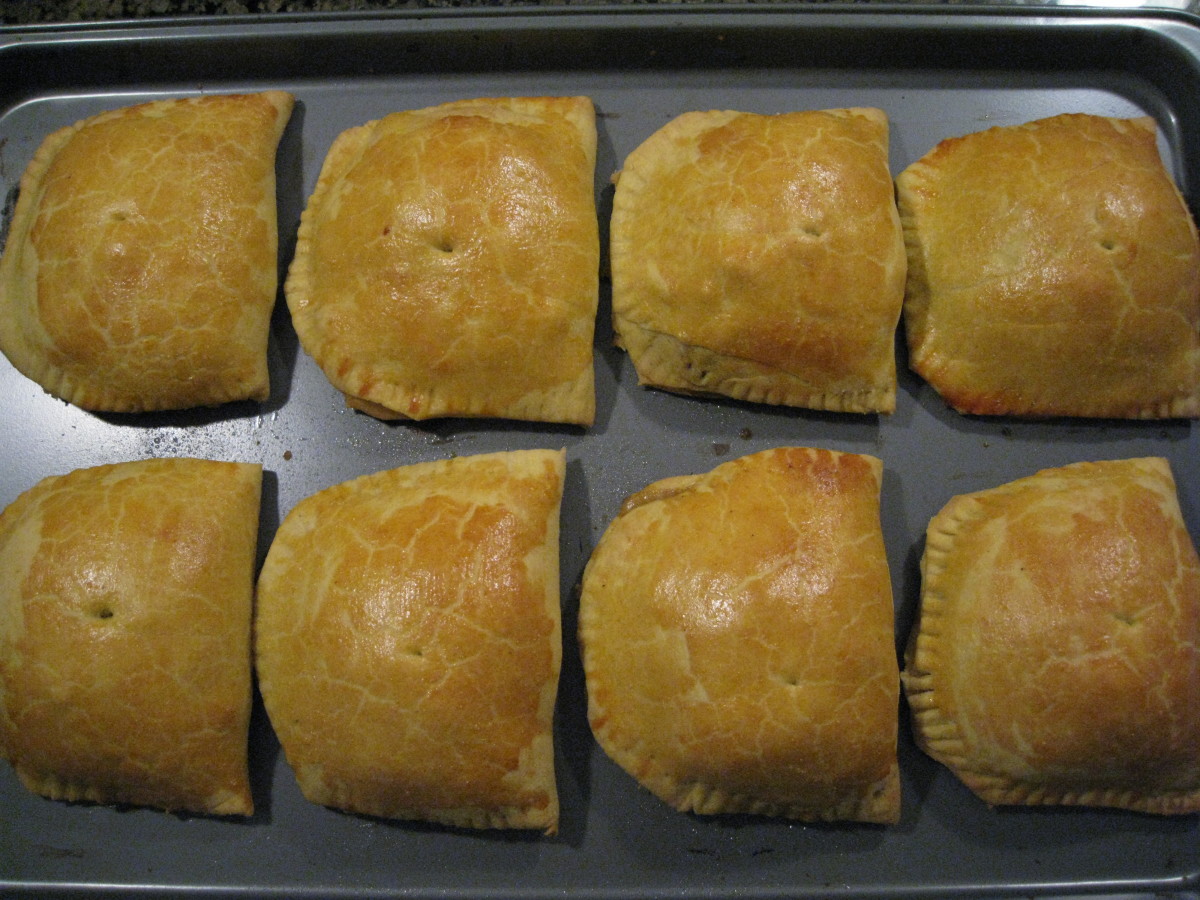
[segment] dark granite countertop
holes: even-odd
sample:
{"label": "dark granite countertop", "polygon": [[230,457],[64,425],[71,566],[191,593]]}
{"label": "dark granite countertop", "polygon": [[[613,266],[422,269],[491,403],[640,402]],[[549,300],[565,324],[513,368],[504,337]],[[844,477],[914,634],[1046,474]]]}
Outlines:
{"label": "dark granite countertop", "polygon": [[[251,15],[326,12],[360,12],[438,8],[567,6],[593,6],[612,5],[613,0],[490,0],[0,0],[0,23],[12,25],[59,22],[70,22],[178,16]],[[622,0],[641,4],[684,5],[697,0]],[[717,0],[725,3],[738,4],[779,2],[779,0]]]}
{"label": "dark granite countertop", "polygon": [[462,8],[596,7],[626,5],[688,6],[693,5],[749,6],[754,5],[860,5],[878,3],[899,5],[1043,6],[1085,6],[1134,9],[1153,8],[1200,11],[1200,0],[0,0],[0,26],[174,17],[331,13]]}

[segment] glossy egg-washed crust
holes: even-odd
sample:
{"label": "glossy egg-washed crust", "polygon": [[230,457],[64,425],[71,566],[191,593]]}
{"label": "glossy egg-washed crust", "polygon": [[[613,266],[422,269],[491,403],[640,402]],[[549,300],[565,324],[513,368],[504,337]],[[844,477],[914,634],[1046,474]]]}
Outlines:
{"label": "glossy egg-washed crust", "polygon": [[1165,459],[1148,458],[1073,465],[1049,470],[988,490],[955,498],[930,522],[923,561],[920,617],[909,645],[903,678],[918,744],[990,804],[1055,804],[1118,807],[1163,815],[1200,811],[1200,561],[1182,521],[1174,482]]}
{"label": "glossy egg-washed crust", "polygon": [[333,143],[300,224],[296,254],[286,282],[286,296],[300,340],[351,406],[382,418],[495,417],[589,425],[594,417],[593,333],[598,297],[599,244],[594,182],[596,135],[594,108],[587,97],[469,99],[392,115],[346,131]]}
{"label": "glossy egg-washed crust", "polygon": [[630,497],[597,546],[584,574],[579,623],[591,726],[603,750],[647,789],[679,810],[703,813],[750,813],[814,820],[897,821],[900,809],[897,749],[899,677],[894,639],[892,594],[879,517],[882,464],[873,457],[797,448],[780,448],[736,459],[706,474],[665,479]]}
{"label": "glossy egg-washed crust", "polygon": [[0,348],[18,370],[56,396],[87,409],[118,412],[177,409],[268,397],[267,342],[278,277],[275,154],[293,105],[291,94],[272,90],[257,94],[162,100],[106,112],[54,132],[41,145],[20,181],[20,192],[0,267]]}
{"label": "glossy egg-washed crust", "polygon": [[85,469],[43,480],[0,513],[0,748],[28,789],[55,799],[143,805],[169,810],[245,816],[254,811],[246,761],[251,698],[251,611],[261,480],[259,465],[188,459],[154,459]]}
{"label": "glossy egg-washed crust", "polygon": [[1066,114],[1017,126],[1000,127],[944,141],[897,177],[898,198],[909,258],[909,280],[904,314],[911,366],[955,408],[965,413],[998,415],[1154,418],[1200,416],[1200,245],[1191,215],[1159,157],[1153,120]]}
{"label": "glossy egg-washed crust", "polygon": [[260,575],[255,654],[264,704],[305,797],[314,802],[366,814],[476,828],[526,828],[555,833],[559,821],[551,726],[561,659],[558,550],[558,519],[566,458],[562,451],[523,450],[423,463],[370,475],[323,490],[299,503],[280,527]]}
{"label": "glossy egg-washed crust", "polygon": [[720,394],[747,401],[851,412],[892,412],[896,391],[895,332],[903,300],[906,260],[888,161],[888,122],[880,109],[860,108],[765,115],[723,111],[685,113],[658,131],[629,155],[618,177],[610,232],[614,322],[619,343],[629,351],[641,383],[687,394]]}

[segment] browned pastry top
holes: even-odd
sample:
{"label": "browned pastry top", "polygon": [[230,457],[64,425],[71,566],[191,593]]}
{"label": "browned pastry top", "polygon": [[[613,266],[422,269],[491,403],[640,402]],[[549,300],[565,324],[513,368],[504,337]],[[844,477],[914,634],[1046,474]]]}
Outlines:
{"label": "browned pastry top", "polygon": [[258,465],[190,459],[155,459],[90,468],[46,479],[19,497],[0,516],[0,746],[27,788],[51,798],[145,805],[171,810],[244,815],[253,812],[248,776],[247,745],[251,698],[250,627],[261,475]]}
{"label": "browned pastry top", "polygon": [[611,229],[614,321],[620,342],[629,351],[642,383],[686,393],[721,394],[749,401],[858,412],[894,410],[896,378],[894,337],[903,299],[906,261],[888,162],[888,122],[880,109],[859,108],[763,115],[729,111],[689,112],[671,121],[630,154],[617,180]]}
{"label": "browned pastry top", "polygon": [[323,490],[299,503],[280,527],[260,575],[256,641],[259,678],[265,706],[305,796],[314,802],[377,816],[420,819],[468,827],[557,829],[558,812],[551,729],[561,655],[558,562],[558,517],[565,461],[562,451],[522,450],[420,463],[363,477]]}
{"label": "browned pastry top", "polygon": [[883,465],[872,457],[797,448],[781,448],[736,459],[702,475],[674,477],[654,484],[629,499],[596,548],[584,576],[579,623],[592,728],[605,751],[652,792],[678,809],[707,813],[747,812],[807,819],[896,822],[901,804],[896,753],[899,685],[890,584],[877,505]]}
{"label": "browned pastry top", "polygon": [[22,179],[19,198],[0,267],[0,347],[18,369],[55,395],[87,409],[128,412],[192,407],[268,397],[269,387],[266,353],[278,272],[275,153],[294,100],[281,90],[255,94],[163,100],[106,112],[55,132],[44,141]]}
{"label": "browned pastry top", "polygon": [[904,315],[912,366],[954,407],[965,413],[1140,418],[1200,416],[1200,241],[1188,210],[1159,158],[1154,121],[1068,114],[1016,126],[1002,127],[944,141],[898,176],[898,198],[909,254],[909,281]]}
{"label": "browned pastry top", "polygon": [[594,202],[595,128],[593,105],[587,98],[503,98],[452,102],[428,109],[399,112],[341,134],[330,150],[301,224],[296,255],[287,282],[288,301],[302,344],[354,406],[381,417],[485,416],[590,424],[594,415],[592,340],[598,295],[598,226]]}
{"label": "browned pastry top", "polygon": [[1173,814],[1200,810],[1200,560],[1184,526],[1170,471],[1163,458],[1073,464],[953,499],[930,523],[923,563],[922,609],[909,651],[905,679],[919,742],[989,803],[1099,805]]}

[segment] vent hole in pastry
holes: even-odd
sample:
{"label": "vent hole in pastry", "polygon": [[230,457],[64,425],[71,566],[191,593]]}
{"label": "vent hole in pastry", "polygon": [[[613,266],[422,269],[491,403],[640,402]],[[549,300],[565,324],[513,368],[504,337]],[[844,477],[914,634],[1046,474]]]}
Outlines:
{"label": "vent hole in pastry", "polygon": [[1110,252],[1118,248],[1115,242],[1109,239],[1104,239],[1099,242],[1099,246],[1104,250]]}
{"label": "vent hole in pastry", "polygon": [[88,615],[92,618],[99,620],[105,620],[113,618],[114,612],[110,604],[100,602],[92,605],[88,611]]}
{"label": "vent hole in pastry", "polygon": [[434,243],[433,246],[439,251],[444,254],[454,253],[455,247],[454,243],[450,238],[444,237]]}
{"label": "vent hole in pastry", "polygon": [[803,226],[803,233],[809,237],[818,238],[822,236],[823,232],[819,227],[812,225]]}
{"label": "vent hole in pastry", "polygon": [[114,205],[107,210],[108,220],[115,223],[121,223],[133,219],[137,209],[127,203],[122,205]]}

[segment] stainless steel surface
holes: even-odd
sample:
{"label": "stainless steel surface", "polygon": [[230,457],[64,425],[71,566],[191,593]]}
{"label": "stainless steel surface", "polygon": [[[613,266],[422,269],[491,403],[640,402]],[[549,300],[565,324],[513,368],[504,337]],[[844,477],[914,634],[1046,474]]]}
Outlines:
{"label": "stainless steel surface", "polygon": [[[898,649],[915,614],[923,526],[950,496],[1077,460],[1165,454],[1173,463],[1190,532],[1200,536],[1200,429],[1188,422],[1027,421],[959,417],[914,376],[902,372],[897,412],[891,417],[836,415],[685,398],[640,389],[627,358],[612,348],[605,285],[597,336],[598,420],[589,431],[494,421],[385,424],[349,411],[297,342],[281,300],[272,326],[272,400],[205,411],[143,416],[90,415],[56,401],[0,361],[0,505],[49,474],[117,460],[174,454],[261,461],[267,470],[260,558],[280,518],[303,496],[340,480],[413,461],[511,448],[566,446],[569,460],[562,524],[564,667],[556,739],[563,818],[559,837],[465,832],[344,815],[305,803],[259,709],[250,742],[257,813],[246,823],[50,802],[25,793],[6,766],[0,772],[0,889],[35,896],[78,891],[321,897],[615,897],[1022,896],[1053,893],[1146,893],[1200,888],[1200,832],[1196,816],[1167,819],[1110,811],[1070,809],[989,809],[916,749],[902,724],[903,820],[895,827],[800,824],[751,818],[707,819],[675,813],[635,785],[599,752],[586,727],[581,671],[574,645],[575,589],[590,551],[625,495],[660,477],[704,470],[740,454],[788,443],[877,454],[884,462],[883,522],[895,593]],[[875,9],[799,10],[776,7],[726,11],[649,9],[408,15],[310,20],[299,17],[0,32],[0,187],[9,201],[26,162],[49,130],[102,109],[157,96],[284,87],[299,99],[279,157],[281,268],[290,260],[297,220],[328,146],[339,131],[390,111],[473,95],[586,93],[598,104],[600,137],[596,190],[603,231],[611,205],[609,175],[644,137],[683,110],[725,107],[763,112],[856,105],[878,105],[891,115],[894,172],[947,136],[1065,111],[1157,117],[1165,156],[1194,209],[1200,209],[1200,26],[1187,15],[1156,13],[1114,16],[1078,11]]]}

